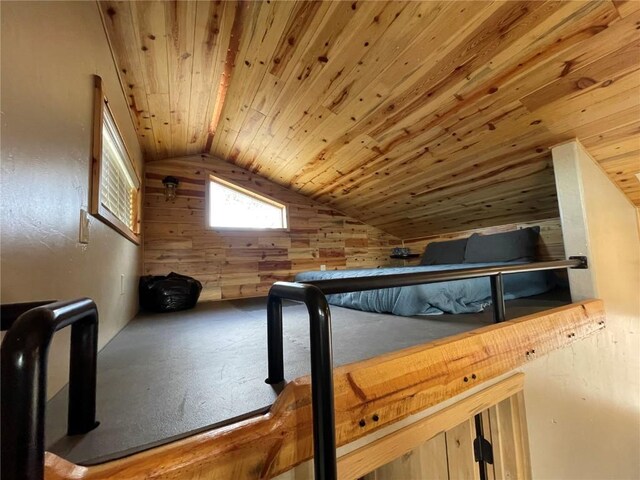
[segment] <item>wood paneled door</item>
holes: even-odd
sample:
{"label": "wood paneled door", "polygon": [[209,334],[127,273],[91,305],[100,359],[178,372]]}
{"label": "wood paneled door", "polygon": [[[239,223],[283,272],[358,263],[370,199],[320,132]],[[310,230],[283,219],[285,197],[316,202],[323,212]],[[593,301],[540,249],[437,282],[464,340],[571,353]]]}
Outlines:
{"label": "wood paneled door", "polygon": [[[469,479],[480,480],[480,463],[475,460],[474,443],[477,437],[475,421],[472,417],[422,443],[409,452],[365,475],[363,480],[406,480],[413,479],[446,480]],[[525,412],[524,408],[523,393],[519,392],[480,413],[484,429],[484,438],[490,442],[493,455],[493,463],[486,463],[486,479],[531,479],[531,474]]]}

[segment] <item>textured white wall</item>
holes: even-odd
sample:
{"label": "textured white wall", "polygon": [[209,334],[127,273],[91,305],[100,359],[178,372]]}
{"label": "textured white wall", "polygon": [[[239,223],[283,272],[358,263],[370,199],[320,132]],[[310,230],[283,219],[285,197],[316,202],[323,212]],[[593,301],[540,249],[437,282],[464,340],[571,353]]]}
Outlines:
{"label": "textured white wall", "polygon": [[583,298],[591,293],[604,300],[607,316],[607,326],[605,330],[565,349],[557,351],[528,365],[524,370],[527,375],[525,391],[534,479],[625,479],[640,478],[640,246],[637,210],[601,170],[579,143],[572,142],[553,149],[554,164],[567,255],[588,253],[592,271],[573,274],[571,280],[574,297]]}
{"label": "textured white wall", "polygon": [[[140,168],[142,156],[95,2],[1,2],[1,196],[1,302],[5,303],[51,299],[69,299],[86,296],[96,300],[100,316],[100,348],[115,335],[137,312],[137,280],[140,270],[141,249],[95,218],[91,218],[89,245],[78,244],[79,209],[88,208],[93,104],[93,74],[101,75],[113,112],[132,155]],[[69,328],[56,335],[50,354],[49,395],[61,388],[67,382]],[[125,295],[120,294],[120,275],[125,274]]]}

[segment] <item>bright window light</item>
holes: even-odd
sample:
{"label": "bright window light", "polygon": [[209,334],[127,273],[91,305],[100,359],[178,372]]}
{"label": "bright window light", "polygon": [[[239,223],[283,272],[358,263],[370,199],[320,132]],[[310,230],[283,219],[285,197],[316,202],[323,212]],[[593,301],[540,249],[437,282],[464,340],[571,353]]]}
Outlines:
{"label": "bright window light", "polygon": [[287,228],[287,222],[286,207],[272,200],[250,191],[214,177],[210,177],[209,186],[209,227],[248,229],[282,229]]}

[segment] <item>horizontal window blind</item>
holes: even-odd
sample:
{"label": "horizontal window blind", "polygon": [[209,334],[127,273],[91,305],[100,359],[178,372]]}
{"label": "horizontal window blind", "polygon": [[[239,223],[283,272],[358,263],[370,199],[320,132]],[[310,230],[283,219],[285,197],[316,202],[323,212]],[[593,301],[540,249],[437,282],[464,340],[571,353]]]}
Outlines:
{"label": "horizontal window blind", "polygon": [[127,155],[126,150],[120,138],[114,121],[107,107],[105,108],[103,119],[101,188],[100,201],[109,211],[132,230],[134,230],[134,212],[135,198],[139,183]]}

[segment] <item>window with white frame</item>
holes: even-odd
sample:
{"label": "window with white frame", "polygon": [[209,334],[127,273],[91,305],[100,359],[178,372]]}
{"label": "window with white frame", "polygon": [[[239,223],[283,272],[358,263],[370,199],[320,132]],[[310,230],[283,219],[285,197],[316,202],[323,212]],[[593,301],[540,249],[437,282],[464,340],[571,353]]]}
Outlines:
{"label": "window with white frame", "polygon": [[139,244],[139,223],[138,219],[140,182],[132,161],[112,114],[107,100],[102,90],[102,83],[100,77],[96,77],[96,99],[94,125],[94,140],[93,151],[94,159],[92,177],[91,213],[134,242]]}
{"label": "window with white frame", "polygon": [[208,227],[213,228],[252,229],[287,229],[287,211],[286,206],[271,199],[213,176],[209,176],[208,190]]}

